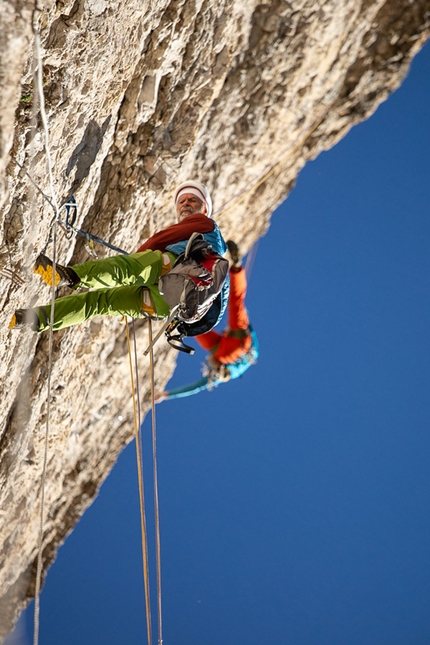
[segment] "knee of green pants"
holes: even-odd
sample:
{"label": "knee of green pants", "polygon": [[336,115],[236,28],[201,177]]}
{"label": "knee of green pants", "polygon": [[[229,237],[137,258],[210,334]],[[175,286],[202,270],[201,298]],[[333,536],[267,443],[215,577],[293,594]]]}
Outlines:
{"label": "knee of green pants", "polygon": [[[130,287],[126,286],[91,291],[58,298],[55,302],[53,329],[57,330],[81,323],[97,315],[121,316],[126,315],[136,318],[141,317],[143,310],[143,294],[145,287]],[[160,294],[156,285],[147,285],[158,318],[164,318],[169,315],[170,309]],[[33,310],[37,313],[39,320],[38,331],[44,331],[50,327],[51,305],[38,306]]]}
{"label": "knee of green pants", "polygon": [[120,286],[141,286],[155,284],[158,280],[161,274],[163,265],[162,252],[158,251],[147,250],[143,252],[127,255],[119,255],[97,260],[92,260],[72,267],[79,277],[81,283],[77,286],[84,286],[95,289],[110,287],[112,288]]}
{"label": "knee of green pants", "polygon": [[[106,299],[109,304],[108,309],[100,312],[109,315],[129,315],[135,318],[139,317],[143,314],[144,306],[144,291],[148,290],[150,294],[151,298],[157,317],[164,318],[168,316],[170,312],[170,308],[160,294],[157,285],[149,285],[145,287],[120,287],[104,290]],[[95,290],[93,294],[98,293]]]}

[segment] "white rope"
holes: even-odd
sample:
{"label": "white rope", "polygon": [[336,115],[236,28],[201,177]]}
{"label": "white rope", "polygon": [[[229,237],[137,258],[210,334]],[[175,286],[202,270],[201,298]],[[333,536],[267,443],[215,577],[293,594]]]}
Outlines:
{"label": "white rope", "polygon": [[[40,503],[38,551],[36,574],[34,616],[34,624],[33,645],[38,645],[39,640],[40,618],[40,594],[43,565],[42,557],[43,553],[43,543],[45,500],[45,493],[47,469],[50,419],[51,385],[51,381],[53,358],[53,329],[55,309],[55,282],[54,277],[52,281],[51,300],[52,300],[50,321],[49,344],[48,376],[47,383],[47,411],[45,431]],[[55,195],[52,168],[51,156],[49,144],[49,133],[43,91],[43,75],[40,42],[39,33],[34,23],[33,25],[35,54],[37,62],[37,72],[36,76],[40,111],[45,137],[45,146],[51,195],[56,215],[56,220],[53,225],[53,276],[55,276],[56,268],[58,203]]]}
{"label": "white rope", "polygon": [[40,40],[39,34],[37,28],[34,26],[34,38],[35,50],[37,61],[37,83],[39,98],[41,116],[45,137],[45,148],[46,152],[49,177],[49,181],[51,192],[51,196],[54,206],[56,215],[58,216],[59,208],[54,189],[51,155],[49,143],[49,133],[47,117],[45,107],[43,88],[43,72],[41,55]]}

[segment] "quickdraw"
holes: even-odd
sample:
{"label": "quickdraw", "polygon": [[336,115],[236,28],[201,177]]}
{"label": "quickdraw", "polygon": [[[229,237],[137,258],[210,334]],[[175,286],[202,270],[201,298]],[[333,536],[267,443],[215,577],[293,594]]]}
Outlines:
{"label": "quickdraw", "polygon": [[89,250],[92,255],[97,258],[97,255],[94,249],[94,243],[100,244],[120,254],[128,255],[128,252],[118,247],[113,245],[99,237],[93,234],[76,227],[75,226],[78,210],[75,198],[72,195],[68,201],[62,205],[66,208],[66,216],[64,226],[69,240],[72,232],[86,239]]}
{"label": "quickdraw", "polygon": [[[112,244],[93,234],[83,230],[75,226],[78,212],[78,207],[74,196],[71,196],[68,201],[64,202],[59,209],[58,215],[56,214],[51,220],[47,240],[41,253],[45,254],[48,247],[52,240],[52,231],[54,223],[58,223],[69,241],[75,233],[86,240],[85,246],[90,254],[97,259],[99,259],[94,247],[94,243],[97,243],[123,255],[128,255],[128,252]],[[64,222],[61,217],[61,211],[64,207],[66,211]],[[45,198],[47,197],[42,193]],[[52,205],[48,199],[48,202]]]}

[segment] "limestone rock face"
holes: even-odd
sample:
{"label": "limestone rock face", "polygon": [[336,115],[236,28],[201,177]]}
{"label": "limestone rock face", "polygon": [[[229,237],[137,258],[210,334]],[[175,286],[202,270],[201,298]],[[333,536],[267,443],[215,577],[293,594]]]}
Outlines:
{"label": "limestone rock face", "polygon": [[[335,144],[354,124],[367,117],[400,85],[414,56],[429,36],[430,0],[147,0],[38,0],[40,11],[32,13],[33,4],[22,0],[4,0],[0,9],[0,276],[1,321],[0,332],[0,508],[2,559],[0,574],[0,635],[7,633],[34,592],[47,405],[49,336],[7,330],[7,324],[16,307],[49,300],[51,292],[30,273],[33,261],[47,243],[55,200],[60,204],[73,193],[79,206],[76,225],[132,252],[154,231],[174,222],[172,195],[176,183],[192,177],[202,180],[212,192],[217,219],[227,240],[231,235],[246,249],[267,229],[272,211],[285,199],[304,163]],[[54,560],[56,550],[95,495],[122,448],[134,435],[124,323],[112,318],[98,319],[54,335],[43,548],[44,570]],[[40,102],[32,74],[37,65],[32,24],[39,32],[54,196],[51,192]],[[162,388],[174,369],[175,354],[162,339],[155,347],[156,388]],[[80,239],[68,239],[60,227],[57,236],[57,256],[61,262],[84,260],[88,255]],[[148,360],[140,357],[141,395],[144,411],[149,402]],[[138,320],[136,333],[140,348],[147,344],[147,323]]]}

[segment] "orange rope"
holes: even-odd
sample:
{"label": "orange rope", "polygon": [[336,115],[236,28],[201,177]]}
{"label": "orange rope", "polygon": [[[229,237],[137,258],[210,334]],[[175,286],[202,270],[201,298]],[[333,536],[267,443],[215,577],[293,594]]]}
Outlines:
{"label": "orange rope", "polygon": [[152,321],[148,318],[148,328],[150,352],[151,399],[152,415],[152,439],[153,461],[154,497],[155,525],[156,559],[157,581],[157,603],[158,625],[158,645],[162,645],[163,640],[162,635],[162,607],[161,584],[161,555],[160,532],[159,509],[158,486],[157,463],[156,434],[155,397],[153,342],[152,335]]}
{"label": "orange rope", "polygon": [[[141,526],[143,570],[147,628],[148,644],[152,645],[152,633],[150,603],[149,576],[147,534],[144,495],[143,465],[141,435],[140,429],[141,425],[138,412],[138,406],[136,402],[136,390],[134,382],[129,327],[126,319],[126,330],[132,392],[134,415],[134,425],[138,478]],[[137,363],[136,365],[136,373],[137,371]]]}

